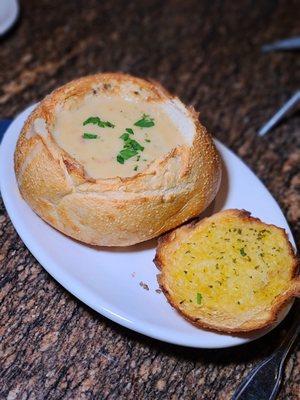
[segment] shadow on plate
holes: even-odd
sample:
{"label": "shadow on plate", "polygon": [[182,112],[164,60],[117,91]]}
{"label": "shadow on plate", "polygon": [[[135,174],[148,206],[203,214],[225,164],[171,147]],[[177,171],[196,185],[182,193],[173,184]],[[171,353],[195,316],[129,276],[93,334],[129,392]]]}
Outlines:
{"label": "shadow on plate", "polygon": [[275,329],[263,336],[251,342],[228,348],[206,349],[186,347],[168,343],[155,339],[151,338],[122,326],[101,315],[73,296],[72,294],[68,293],[69,296],[74,297],[75,301],[80,303],[81,307],[88,311],[92,316],[108,326],[113,330],[115,335],[120,335],[127,343],[131,342],[139,348],[143,348],[147,347],[152,351],[156,351],[160,352],[165,356],[172,358],[176,357],[177,361],[188,362],[193,362],[195,367],[197,362],[209,366],[210,363],[225,367],[235,363],[255,363],[270,355],[283,340],[288,330],[293,323],[299,312],[299,304],[294,304],[290,313]]}

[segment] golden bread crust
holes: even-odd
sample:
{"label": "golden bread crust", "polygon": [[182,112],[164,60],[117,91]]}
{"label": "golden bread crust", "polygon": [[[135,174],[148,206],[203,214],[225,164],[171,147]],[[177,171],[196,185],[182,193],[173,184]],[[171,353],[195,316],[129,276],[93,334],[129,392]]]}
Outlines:
{"label": "golden bread crust", "polygon": [[221,166],[219,156],[210,136],[198,120],[198,114],[192,109],[185,108],[186,115],[192,120],[196,127],[192,145],[179,146],[164,157],[153,162],[142,172],[127,178],[93,179],[86,175],[82,166],[56,144],[51,133],[54,122],[55,109],[68,102],[82,98],[88,94],[95,95],[106,93],[117,95],[139,96],[144,101],[154,102],[168,100],[179,102],[180,106],[184,107],[180,101],[166,91],[158,84],[120,73],[107,73],[89,76],[75,80],[57,89],[44,99],[31,114],[27,120],[20,135],[15,152],[15,171],[20,191],[23,197],[33,210],[47,222],[68,236],[92,245],[107,246],[127,246],[153,238],[179,225],[203,211],[214,198],[219,187],[221,176]]}
{"label": "golden bread crust", "polygon": [[[299,259],[297,258],[284,230],[273,225],[263,223],[257,218],[251,217],[250,213],[244,210],[238,210],[234,209],[220,212],[197,222],[193,221],[178,228],[162,236],[159,241],[154,262],[160,271],[159,275],[157,276],[158,282],[169,303],[186,319],[197,327],[218,332],[238,334],[243,335],[264,329],[276,323],[281,313],[289,303],[291,303],[294,297],[300,297]],[[287,289],[282,292],[272,303],[272,307],[259,307],[253,304],[253,310],[240,317],[236,315],[231,315],[216,309],[209,318],[200,306],[196,316],[188,312],[180,303],[176,297],[176,294],[171,282],[167,268],[177,248],[189,237],[191,233],[201,229],[208,223],[215,222],[218,230],[218,224],[224,224],[224,219],[233,217],[238,218],[241,227],[243,223],[252,222],[258,223],[263,229],[275,229],[281,235],[282,243],[289,255],[289,263],[283,267],[289,268],[289,280],[287,283]],[[196,244],[201,247],[201,242]]]}

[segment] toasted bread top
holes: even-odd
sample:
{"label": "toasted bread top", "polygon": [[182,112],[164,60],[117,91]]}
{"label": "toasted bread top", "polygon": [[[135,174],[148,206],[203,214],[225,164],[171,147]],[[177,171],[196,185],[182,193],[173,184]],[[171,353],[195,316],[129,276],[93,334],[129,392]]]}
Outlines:
{"label": "toasted bread top", "polygon": [[216,214],[199,222],[186,225],[177,229],[160,239],[155,261],[161,271],[159,282],[170,303],[187,318],[199,326],[226,332],[242,332],[260,329],[274,322],[279,311],[290,298],[299,294],[298,262],[284,230],[273,225],[267,225],[243,210],[228,210]]}

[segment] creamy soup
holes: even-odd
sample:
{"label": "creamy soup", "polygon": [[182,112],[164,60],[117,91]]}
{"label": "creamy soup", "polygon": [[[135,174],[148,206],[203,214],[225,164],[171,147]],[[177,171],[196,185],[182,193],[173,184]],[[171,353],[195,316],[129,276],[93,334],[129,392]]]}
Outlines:
{"label": "creamy soup", "polygon": [[54,136],[59,146],[81,163],[84,167],[87,174],[93,178],[128,177],[136,174],[145,169],[150,162],[161,157],[175,147],[184,143],[184,138],[179,130],[165,111],[155,103],[135,102],[124,99],[107,97],[91,97],[86,98],[79,106],[61,110],[57,113],[54,131]]}

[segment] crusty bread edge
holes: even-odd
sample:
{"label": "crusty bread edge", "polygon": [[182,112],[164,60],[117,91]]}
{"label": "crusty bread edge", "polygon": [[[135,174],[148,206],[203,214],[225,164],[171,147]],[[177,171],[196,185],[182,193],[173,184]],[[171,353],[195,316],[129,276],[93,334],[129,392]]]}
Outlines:
{"label": "crusty bread edge", "polygon": [[209,219],[215,216],[218,217],[225,214],[238,216],[238,217],[248,221],[250,220],[262,223],[266,226],[272,226],[282,231],[288,245],[289,253],[293,260],[291,283],[290,289],[282,294],[270,310],[270,317],[268,321],[259,323],[253,323],[249,328],[231,328],[225,329],[217,325],[201,321],[201,317],[197,318],[192,318],[183,311],[179,309],[172,299],[165,284],[164,278],[162,272],[157,275],[157,280],[161,289],[172,307],[188,321],[195,326],[206,330],[213,331],[218,333],[233,334],[241,336],[246,336],[254,334],[266,329],[276,324],[279,316],[288,304],[292,302],[293,298],[300,297],[300,276],[298,275],[300,266],[300,260],[296,255],[284,229],[272,224],[263,223],[259,218],[251,217],[251,213],[245,210],[231,209],[227,209],[216,214],[198,221],[193,221],[165,234],[158,239],[158,244],[155,257],[153,261],[159,270],[163,271],[164,264],[163,257],[164,247],[171,243],[178,241],[194,229]]}

